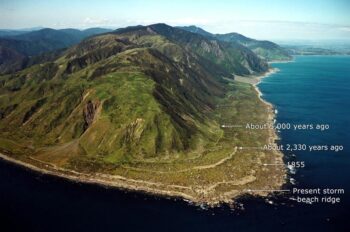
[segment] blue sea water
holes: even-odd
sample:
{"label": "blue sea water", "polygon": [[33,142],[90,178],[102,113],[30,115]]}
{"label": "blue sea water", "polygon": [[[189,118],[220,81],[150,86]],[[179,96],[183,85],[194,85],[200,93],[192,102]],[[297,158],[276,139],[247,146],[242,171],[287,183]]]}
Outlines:
{"label": "blue sea water", "polygon": [[[306,168],[301,171],[296,177],[300,186],[313,188],[314,187],[344,188],[350,192],[350,174],[349,170],[350,164],[350,138],[349,134],[350,126],[350,56],[296,56],[295,62],[272,64],[281,71],[263,80],[259,87],[264,94],[263,98],[274,104],[278,110],[277,121],[281,123],[308,124],[330,124],[330,129],[326,131],[311,130],[305,131],[282,130],[280,134],[282,144],[301,144],[312,145],[316,144],[335,145],[344,145],[344,150],[340,152],[326,152],[322,151],[316,152],[312,152],[304,151],[294,152],[297,160],[301,160],[306,162]],[[347,197],[343,197],[344,202],[350,197],[347,193]]]}
{"label": "blue sea water", "polygon": [[[281,71],[264,79],[259,86],[263,94],[263,98],[272,103],[278,111],[277,122],[302,123],[325,123],[331,125],[328,131],[302,131],[280,130],[281,144],[295,143],[310,144],[344,145],[344,150],[340,152],[309,152],[303,151],[285,152],[286,161],[290,160],[305,161],[306,166],[291,177],[296,179],[296,186],[300,188],[345,188],[345,195],[341,196],[341,203],[332,205],[328,204],[318,204],[308,205],[290,200],[291,195],[274,195],[269,198],[275,204],[268,204],[265,199],[245,197],[240,200],[246,210],[233,210],[226,206],[214,209],[204,210],[180,200],[168,199],[91,185],[74,183],[59,178],[42,175],[2,161],[0,163],[0,231],[167,231],[350,231],[350,221],[348,217],[350,206],[350,156],[349,152],[350,108],[350,56],[297,56],[294,62],[272,64]],[[288,185],[284,188],[291,188],[294,186]]]}

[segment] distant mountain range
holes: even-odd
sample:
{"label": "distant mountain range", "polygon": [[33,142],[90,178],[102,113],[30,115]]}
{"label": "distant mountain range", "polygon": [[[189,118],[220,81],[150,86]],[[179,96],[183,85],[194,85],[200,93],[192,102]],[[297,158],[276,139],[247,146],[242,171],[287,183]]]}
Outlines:
{"label": "distant mountain range", "polygon": [[37,31],[42,29],[46,29],[43,27],[33,27],[31,28],[14,29],[0,29],[0,37],[13,36],[22,34],[30,32]]}
{"label": "distant mountain range", "polygon": [[283,48],[291,55],[350,55],[350,47],[349,45],[342,47],[334,47],[336,48],[330,47],[332,48],[325,47],[306,45],[283,45]]}
{"label": "distant mountain range", "polygon": [[[59,55],[61,50],[69,47],[78,43],[84,39],[91,36],[109,32],[113,30],[101,28],[90,28],[85,30],[69,29],[62,29],[58,30],[47,28],[37,28],[33,31],[23,30],[0,30],[0,73],[8,73],[19,70],[34,64],[39,63],[44,60],[55,58]],[[227,46],[240,52],[239,56],[250,56],[247,61],[255,62],[252,58],[251,51],[259,57],[268,61],[281,60],[287,60],[291,58],[285,50],[272,42],[266,41],[262,41],[251,39],[237,33],[219,34],[212,34],[196,26],[191,26],[180,28],[201,35],[212,41],[218,41],[227,42],[226,45],[222,43],[222,46]],[[227,65],[231,66],[233,72],[233,67],[241,70],[239,74],[246,74],[251,71],[243,71],[243,68],[239,68],[235,62],[227,61]],[[254,64],[248,64],[248,66],[254,66]]]}
{"label": "distant mountain range", "polygon": [[180,27],[183,29],[191,32],[200,34],[210,39],[216,39],[218,40],[236,44],[237,43],[242,45],[250,49],[257,55],[261,58],[270,61],[282,61],[289,60],[292,58],[285,49],[281,47],[275,43],[268,41],[264,41],[252,39],[238,33],[232,32],[234,33],[220,34],[213,34],[206,31],[201,28],[194,26],[188,26],[184,27]]}
{"label": "distant mountain range", "polygon": [[[48,28],[31,31],[18,31],[4,30],[0,31],[0,73],[7,73],[19,70],[33,63],[32,56],[43,55],[43,53],[55,51],[56,54],[61,49],[66,48],[78,43],[85,38],[94,35],[108,32],[111,30],[100,28],[92,28],[84,30],[70,29],[66,29],[56,30]],[[44,55],[46,58],[53,55]],[[39,58],[34,58],[36,62]]]}

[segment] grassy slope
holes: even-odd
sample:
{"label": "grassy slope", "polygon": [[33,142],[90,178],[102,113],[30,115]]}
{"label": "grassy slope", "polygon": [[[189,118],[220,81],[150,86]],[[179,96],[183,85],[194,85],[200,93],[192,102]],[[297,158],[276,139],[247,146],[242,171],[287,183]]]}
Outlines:
{"label": "grassy slope", "polygon": [[[173,85],[180,80],[157,80],[157,86],[155,80],[146,74],[149,70],[143,68],[151,65],[159,67],[158,72],[149,74],[162,76],[162,68],[174,74],[178,71],[159,54],[151,49],[141,48],[133,48],[79,70],[66,76],[64,72],[64,66],[68,67],[75,58],[68,61],[63,58],[55,64],[36,65],[15,75],[7,75],[2,78],[4,84],[3,93],[2,111],[5,112],[2,127],[3,133],[17,140],[21,137],[28,138],[35,147],[58,144],[63,144],[77,138],[84,153],[94,155],[99,154],[107,156],[104,160],[119,160],[130,159],[130,156],[152,156],[164,153],[182,151],[195,148],[200,141],[213,131],[214,138],[218,130],[210,129],[215,123],[204,117],[199,116],[198,107],[189,102],[204,97],[205,93],[188,95],[186,99],[174,91],[184,91]],[[88,100],[92,102],[97,106],[98,116],[90,127],[85,132],[83,113]],[[99,67],[118,67],[116,72],[108,70],[108,74],[95,78],[94,76]],[[45,82],[41,82],[49,70],[59,76]],[[169,108],[169,104],[179,107],[174,114],[164,111],[164,107]],[[146,38],[149,42],[160,38]],[[17,126],[22,127],[21,131],[14,131]],[[171,99],[167,99],[171,94],[175,94]],[[186,85],[185,76],[182,84]],[[155,98],[162,98],[164,102]]]}

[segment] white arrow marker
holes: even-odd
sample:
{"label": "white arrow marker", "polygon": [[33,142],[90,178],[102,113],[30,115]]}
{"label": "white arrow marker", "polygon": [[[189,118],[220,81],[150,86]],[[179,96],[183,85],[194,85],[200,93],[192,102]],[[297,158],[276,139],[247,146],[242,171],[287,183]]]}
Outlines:
{"label": "white arrow marker", "polygon": [[261,165],[266,166],[279,166],[279,165],[283,166],[286,164],[277,164],[279,163],[273,164],[265,164],[267,163]]}
{"label": "white arrow marker", "polygon": [[253,192],[289,192],[292,190],[258,190],[248,189],[244,191]]}
{"label": "white arrow marker", "polygon": [[261,147],[239,147],[240,150],[247,149],[259,149],[260,150],[264,148]]}
{"label": "white arrow marker", "polygon": [[223,124],[222,126],[221,124],[221,128],[240,128],[244,126],[240,125],[227,125]]}

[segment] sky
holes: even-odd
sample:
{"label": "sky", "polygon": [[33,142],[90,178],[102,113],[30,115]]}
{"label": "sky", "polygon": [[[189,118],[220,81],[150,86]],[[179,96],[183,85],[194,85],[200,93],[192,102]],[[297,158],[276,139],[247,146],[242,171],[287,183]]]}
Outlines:
{"label": "sky", "polygon": [[162,0],[49,0],[0,0],[0,28],[7,29],[17,29],[38,27],[63,28],[77,28],[82,29],[92,27],[100,27],[117,28],[134,25],[145,25],[162,22],[174,26],[195,25],[213,33],[220,33],[237,32],[256,39],[287,40],[350,40],[350,0],[228,0]]}

